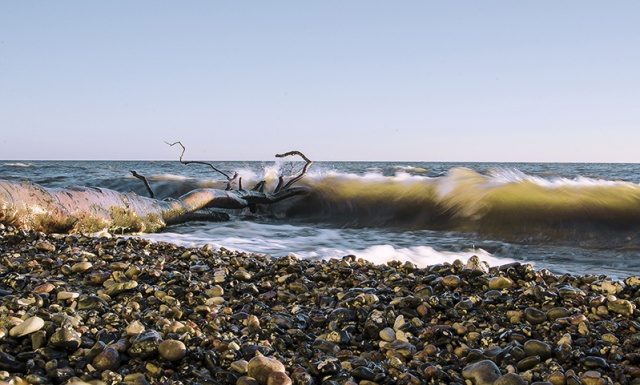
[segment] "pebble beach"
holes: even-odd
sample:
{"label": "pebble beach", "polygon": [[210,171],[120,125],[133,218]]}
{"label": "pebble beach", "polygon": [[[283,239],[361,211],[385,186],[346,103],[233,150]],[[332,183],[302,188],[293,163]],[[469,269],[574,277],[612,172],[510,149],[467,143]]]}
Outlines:
{"label": "pebble beach", "polygon": [[254,384],[263,385],[290,384],[362,385],[385,384],[546,384],[561,385],[640,384],[640,278],[632,276],[618,282],[599,275],[557,275],[519,263],[491,267],[477,258],[420,268],[409,262],[378,265],[349,255],[327,261],[298,260],[294,256],[277,258],[210,247],[188,248],[131,237],[68,235],[47,235],[0,225],[0,384]]}

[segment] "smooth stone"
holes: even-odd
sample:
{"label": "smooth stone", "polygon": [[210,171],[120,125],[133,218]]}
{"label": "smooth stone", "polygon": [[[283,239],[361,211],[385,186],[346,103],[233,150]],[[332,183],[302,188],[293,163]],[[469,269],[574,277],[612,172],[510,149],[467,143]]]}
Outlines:
{"label": "smooth stone", "polygon": [[240,377],[236,382],[235,385],[260,385],[260,383],[255,379],[249,376],[242,376],[244,377]]}
{"label": "smooth stone", "polygon": [[379,333],[380,338],[384,341],[391,342],[395,340],[396,338],[396,333],[391,327],[387,327],[382,330]]}
{"label": "smooth stone", "polygon": [[96,369],[104,371],[105,370],[110,370],[114,371],[118,369],[121,363],[121,359],[120,354],[114,347],[108,346],[100,353],[96,357],[93,361],[93,365]]}
{"label": "smooth stone", "polygon": [[50,337],[50,344],[55,347],[65,349],[70,351],[74,351],[79,347],[82,342],[81,335],[69,326],[63,326]]}
{"label": "smooth stone", "polygon": [[547,318],[552,321],[553,321],[559,318],[565,318],[570,316],[571,314],[569,310],[563,307],[555,307],[550,309],[549,309],[546,314],[547,314]]}
{"label": "smooth stone", "polygon": [[154,355],[158,352],[158,348],[161,340],[161,338],[158,332],[150,329],[143,332],[136,336],[129,349],[128,348],[128,352],[132,357],[139,358],[146,358]]}
{"label": "smooth stone", "polygon": [[292,381],[288,375],[285,372],[281,371],[274,371],[269,374],[268,377],[266,385],[292,385]]}
{"label": "smooth stone", "polygon": [[552,373],[545,379],[553,385],[565,385],[566,381],[566,379],[565,374],[559,371],[557,371]]}
{"label": "smooth stone", "polygon": [[82,297],[78,300],[78,304],[77,306],[78,310],[94,310],[102,308],[108,306],[108,303],[103,299],[97,296],[90,296]]}
{"label": "smooth stone", "polygon": [[501,373],[498,367],[493,361],[487,360],[483,360],[466,366],[462,369],[462,375],[464,379],[471,380],[474,385],[492,385],[495,381],[501,377]]}
{"label": "smooth stone", "polygon": [[493,385],[526,385],[529,383],[525,380],[519,375],[515,373],[508,373],[502,376],[493,383]]}
{"label": "smooth stone", "polygon": [[145,327],[140,321],[136,320],[133,320],[125,329],[126,333],[130,336],[134,336],[139,334],[143,332],[146,328]]}
{"label": "smooth stone", "polygon": [[26,320],[18,325],[10,329],[9,334],[12,337],[21,337],[37,331],[44,327],[44,320],[39,317],[35,316],[26,319]]}
{"label": "smooth stone", "polygon": [[129,281],[127,282],[115,283],[109,286],[105,289],[105,293],[110,296],[114,296],[121,293],[131,290],[135,289],[138,285],[139,284],[135,281]]}
{"label": "smooth stone", "polygon": [[540,356],[529,356],[519,361],[516,366],[519,372],[520,371],[526,371],[532,368],[541,362],[541,360]]}
{"label": "smooth stone", "polygon": [[489,285],[488,285],[490,290],[498,290],[509,289],[513,287],[514,283],[510,278],[502,276],[497,276],[499,277],[492,277],[489,281]]}
{"label": "smooth stone", "polygon": [[488,273],[489,271],[489,267],[487,263],[482,261],[481,261],[479,257],[475,255],[472,255],[468,260],[464,268],[469,270],[476,271],[482,273]]}
{"label": "smooth stone", "polygon": [[370,312],[364,324],[364,331],[365,337],[374,338],[379,336],[380,331],[387,327],[387,320],[383,312],[377,309]]}
{"label": "smooth stone", "polygon": [[441,283],[442,281],[443,286],[444,286],[450,289],[454,289],[460,286],[461,282],[462,282],[461,278],[455,275],[446,275],[448,276],[443,277]]}
{"label": "smooth stone", "polygon": [[247,373],[248,363],[249,362],[243,359],[242,359],[232,362],[230,366],[232,368],[231,369],[238,373],[244,374]]}
{"label": "smooth stone", "polygon": [[0,370],[5,370],[13,372],[24,372],[27,366],[22,362],[18,361],[16,358],[11,355],[6,353],[0,348]]}
{"label": "smooth stone", "polygon": [[530,307],[529,307],[524,310],[524,316],[527,321],[533,325],[537,325],[542,323],[546,321],[548,319],[547,318],[546,314],[542,311],[538,309]]}
{"label": "smooth stone", "polygon": [[61,291],[57,293],[57,297],[56,297],[58,301],[63,301],[67,300],[74,299],[78,298],[80,294],[76,292],[73,292]]}
{"label": "smooth stone", "polygon": [[186,353],[186,348],[185,344],[181,341],[177,340],[165,340],[160,343],[158,347],[158,352],[160,356],[169,361],[178,361],[185,357]]}
{"label": "smooth stone", "polygon": [[85,261],[86,262],[81,262],[74,264],[71,268],[72,272],[77,273],[85,272],[86,271],[92,268],[93,266],[91,262]]}
{"label": "smooth stone", "polygon": [[262,356],[258,356],[251,359],[248,364],[247,368],[247,372],[249,376],[257,380],[261,384],[267,384],[268,379],[269,375],[273,372],[285,372],[285,368],[283,364],[274,358]]}
{"label": "smooth stone", "polygon": [[145,375],[142,373],[132,373],[134,374],[129,374],[125,376],[124,381],[127,385],[150,385],[150,384],[147,380]]}
{"label": "smooth stone", "polygon": [[553,352],[551,346],[544,342],[536,340],[530,340],[524,343],[523,348],[526,356],[540,356],[541,360],[543,361],[551,357]]}
{"label": "smooth stone", "polygon": [[607,304],[607,309],[610,311],[627,317],[631,317],[633,315],[635,308],[634,304],[627,300],[622,299],[618,299],[613,301],[609,301]]}
{"label": "smooth stone", "polygon": [[52,244],[48,242],[37,242],[35,246],[36,249],[43,252],[54,252],[56,249],[55,245]]}
{"label": "smooth stone", "polygon": [[600,281],[596,281],[591,284],[591,289],[596,292],[607,295],[616,295],[624,290],[625,286],[622,282]]}
{"label": "smooth stone", "polygon": [[51,283],[45,283],[43,284],[38,286],[34,288],[33,292],[40,294],[46,293],[50,293],[52,291],[57,287]]}

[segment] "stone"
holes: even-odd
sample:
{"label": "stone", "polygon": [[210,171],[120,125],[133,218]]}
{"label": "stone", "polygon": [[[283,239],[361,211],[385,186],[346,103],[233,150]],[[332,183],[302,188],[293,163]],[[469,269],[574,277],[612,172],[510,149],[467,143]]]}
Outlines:
{"label": "stone", "polygon": [[238,373],[244,374],[247,373],[248,367],[248,361],[241,359],[242,360],[238,360],[231,363],[231,369]]}
{"label": "stone", "polygon": [[454,289],[460,286],[460,285],[462,281],[457,275],[448,275],[444,277],[443,277],[441,282],[443,286],[450,289]]}
{"label": "stone", "polygon": [[135,336],[140,334],[141,333],[146,329],[144,325],[139,321],[138,320],[134,320],[128,325],[127,326],[125,330],[128,336]]}
{"label": "stone", "polygon": [[81,273],[86,271],[92,268],[93,266],[91,262],[85,261],[86,262],[81,262],[74,264],[71,268],[72,272],[77,273]]}
{"label": "stone", "polygon": [[292,381],[285,372],[279,371],[274,371],[269,374],[268,377],[266,385],[292,385]]}
{"label": "stone", "polygon": [[493,385],[526,385],[529,383],[525,380],[519,375],[515,373],[508,373],[502,376],[493,383]]}
{"label": "stone", "polygon": [[39,317],[35,316],[26,319],[26,320],[10,329],[9,334],[12,337],[21,337],[37,331],[44,327],[44,320]]}
{"label": "stone", "polygon": [[161,338],[157,331],[149,329],[141,333],[136,337],[132,343],[130,349],[129,347],[128,352],[132,357],[139,358],[145,358],[153,356],[157,353]]}
{"label": "stone", "polygon": [[629,301],[624,299],[618,299],[613,301],[609,301],[607,304],[607,309],[612,312],[628,317],[632,316],[635,309],[635,305]]}
{"label": "stone", "polygon": [[165,340],[160,343],[158,347],[158,352],[160,356],[169,361],[178,361],[185,357],[186,353],[186,348],[185,344],[181,341],[177,340]]}
{"label": "stone", "polygon": [[530,324],[535,325],[541,324],[547,320],[547,318],[546,314],[542,311],[538,309],[530,307],[529,307],[524,310],[524,316],[525,318]]}
{"label": "stone", "polygon": [[502,276],[497,276],[499,277],[492,277],[489,282],[489,289],[494,290],[498,290],[509,289],[513,287],[514,283],[510,278]]}
{"label": "stone", "polygon": [[395,340],[396,338],[396,333],[391,327],[387,327],[382,330],[379,333],[380,338],[384,341],[391,342]]}
{"label": "stone", "polygon": [[464,379],[471,380],[474,385],[491,385],[501,377],[501,373],[497,365],[493,361],[487,360],[483,360],[468,365],[464,367],[461,373]]}
{"label": "stone", "polygon": [[551,357],[553,352],[551,346],[544,342],[537,340],[529,340],[524,344],[523,348],[526,356],[540,356],[541,360],[545,360]]}
{"label": "stone", "polygon": [[93,365],[96,369],[104,371],[105,370],[110,370],[114,371],[118,369],[121,363],[121,359],[120,354],[114,347],[108,346],[100,353],[96,357],[93,361]]}
{"label": "stone", "polygon": [[55,347],[65,349],[71,351],[77,350],[82,341],[80,333],[76,332],[70,325],[64,325],[58,330],[50,337],[50,344]]}
{"label": "stone", "polygon": [[274,358],[262,356],[256,356],[249,361],[247,368],[247,372],[249,376],[255,379],[259,384],[263,385],[267,384],[269,375],[273,372],[285,372],[284,365],[276,359]]}

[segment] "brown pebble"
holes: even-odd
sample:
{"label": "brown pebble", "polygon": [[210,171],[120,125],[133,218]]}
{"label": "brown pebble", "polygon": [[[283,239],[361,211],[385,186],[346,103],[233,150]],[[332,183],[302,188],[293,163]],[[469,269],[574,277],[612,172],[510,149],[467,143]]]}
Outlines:
{"label": "brown pebble", "polygon": [[266,357],[262,356],[253,357],[249,362],[247,369],[249,376],[254,378],[261,384],[266,384],[268,380],[268,377],[271,372],[284,372],[285,370],[284,365],[274,358]]}
{"label": "brown pebble", "polygon": [[181,341],[175,340],[165,340],[160,343],[158,347],[158,351],[161,357],[162,357],[169,361],[178,361],[185,357],[186,353],[186,348],[185,344]]}
{"label": "brown pebble", "polygon": [[120,366],[121,362],[121,358],[119,353],[114,347],[107,347],[94,359],[93,364],[94,367],[99,370],[117,370]]}
{"label": "brown pebble", "polygon": [[267,381],[267,385],[290,385],[292,384],[292,380],[288,377],[286,373],[279,371],[274,371],[269,374],[268,377]]}

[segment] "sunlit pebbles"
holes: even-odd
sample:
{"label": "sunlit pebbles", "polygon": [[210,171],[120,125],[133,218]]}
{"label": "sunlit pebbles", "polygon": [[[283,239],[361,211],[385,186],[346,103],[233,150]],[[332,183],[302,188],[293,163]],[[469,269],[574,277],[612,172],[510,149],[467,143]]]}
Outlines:
{"label": "sunlit pebbles", "polygon": [[132,238],[67,236],[52,236],[6,228],[1,230],[0,299],[0,382],[48,384],[159,384],[170,383],[213,384],[453,384],[521,384],[539,382],[555,384],[640,384],[639,278],[633,276],[620,283],[601,277],[558,276],[517,263],[490,268],[477,259],[418,268],[411,263],[391,262],[381,266],[350,256],[323,262],[249,254],[209,248],[190,249]]}

